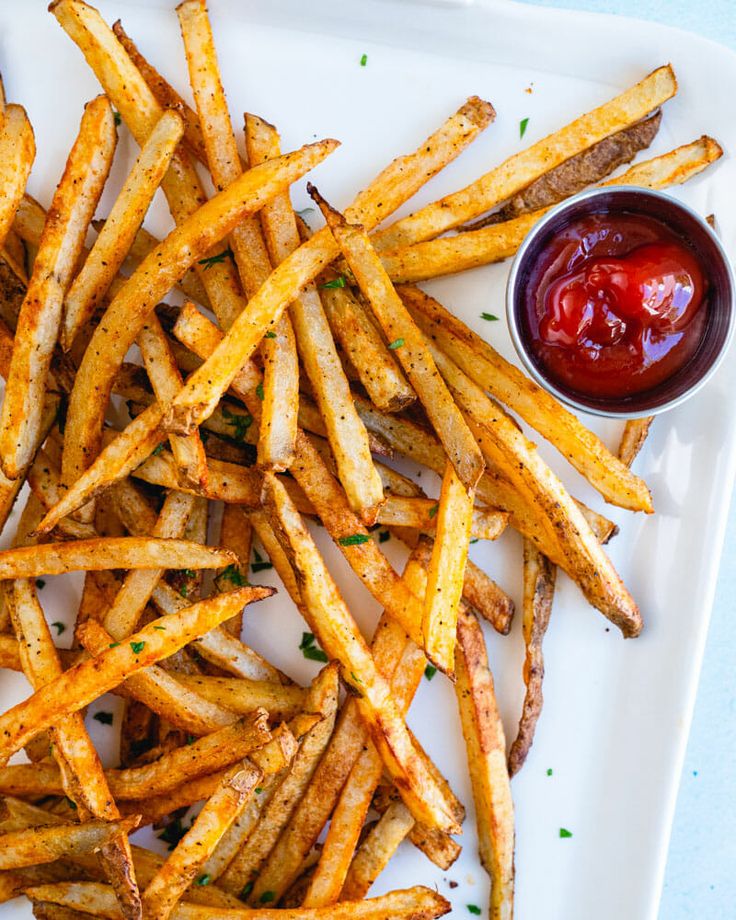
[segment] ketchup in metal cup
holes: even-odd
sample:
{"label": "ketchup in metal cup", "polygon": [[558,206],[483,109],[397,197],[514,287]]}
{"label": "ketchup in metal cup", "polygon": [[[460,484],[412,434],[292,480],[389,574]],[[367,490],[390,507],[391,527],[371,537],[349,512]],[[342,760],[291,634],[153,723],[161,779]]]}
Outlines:
{"label": "ketchup in metal cup", "polygon": [[679,371],[697,352],[706,328],[708,283],[706,273],[692,247],[659,220],[642,214],[599,212],[573,220],[546,242],[528,278],[524,296],[523,325],[535,359],[550,379],[563,389],[593,397],[624,398],[652,389]]}

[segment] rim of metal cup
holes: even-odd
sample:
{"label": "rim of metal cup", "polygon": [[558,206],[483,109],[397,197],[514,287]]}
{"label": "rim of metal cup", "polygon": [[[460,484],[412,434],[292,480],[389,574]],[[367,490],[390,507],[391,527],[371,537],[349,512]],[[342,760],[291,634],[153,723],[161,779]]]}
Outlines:
{"label": "rim of metal cup", "polygon": [[[518,249],[511,266],[506,289],[506,308],[508,327],[514,347],[525,369],[537,383],[564,404],[580,411],[603,417],[623,419],[637,418],[646,415],[656,415],[677,407],[696,394],[713,376],[723,360],[733,339],[736,322],[736,278],[732,264],[721,241],[707,222],[692,208],[667,193],[635,186],[624,185],[590,189],[579,193],[551,208],[531,229]],[[678,211],[687,219],[694,221],[709,240],[721,262],[720,268],[726,280],[728,290],[722,298],[728,305],[727,329],[719,350],[710,363],[690,386],[669,399],[661,401],[661,393],[692,365],[700,351],[677,373],[657,387],[638,395],[640,403],[634,408],[607,406],[601,403],[588,402],[560,388],[544,374],[530,353],[520,327],[517,303],[522,306],[517,288],[527,259],[534,255],[533,250],[550,226],[568,211],[575,211],[581,204],[590,203],[594,206],[597,199],[624,196],[634,195],[644,203],[648,199]],[[655,397],[659,394],[659,402],[654,405],[644,405],[648,393]],[[709,318],[702,342],[706,342],[713,323]],[[639,209],[644,215],[649,213],[645,206]],[[630,205],[626,210],[637,210]]]}

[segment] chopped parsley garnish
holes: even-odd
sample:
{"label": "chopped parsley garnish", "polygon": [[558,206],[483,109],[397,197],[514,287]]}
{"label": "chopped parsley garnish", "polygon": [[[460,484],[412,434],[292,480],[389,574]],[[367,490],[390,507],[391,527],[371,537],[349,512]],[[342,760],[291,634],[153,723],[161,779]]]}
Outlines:
{"label": "chopped parsley garnish", "polygon": [[329,660],[326,654],[316,643],[314,634],[310,632],[303,632],[301,642],[299,648],[306,659],[325,663]]}
{"label": "chopped parsley garnish", "polygon": [[259,400],[263,401],[265,397],[264,392],[263,383],[261,382],[256,386],[255,391],[256,395]]}
{"label": "chopped parsley garnish", "polygon": [[213,256],[202,259],[198,261],[198,264],[205,266],[205,270],[207,270],[216,264],[224,263],[226,258],[233,258],[233,251],[228,247],[220,253]]}
{"label": "chopped parsley garnish", "polygon": [[389,541],[391,536],[390,531],[380,531],[378,537],[379,535],[379,543],[383,543]]}
{"label": "chopped parsley garnish", "polygon": [[93,718],[102,724],[107,725],[113,725],[113,716],[111,712],[101,711],[94,714]]}
{"label": "chopped parsley garnish", "polygon": [[185,577],[191,578],[195,577],[195,571],[187,568],[188,569],[184,569],[180,570],[181,574]]}
{"label": "chopped parsley garnish", "polygon": [[273,564],[269,561],[265,560],[260,554],[257,549],[254,548],[253,552],[254,556],[254,562],[251,563],[251,571],[256,572],[273,568]]}
{"label": "chopped parsley garnish", "polygon": [[346,279],[343,275],[339,275],[339,276],[321,285],[321,288],[326,289],[331,289],[342,288],[346,287]]}
{"label": "chopped parsley garnish", "polygon": [[261,895],[259,899],[260,903],[269,903],[274,901],[276,897],[275,892],[271,891],[264,891]]}
{"label": "chopped parsley garnish", "polygon": [[161,631],[165,631],[167,627],[159,625],[154,625],[154,630]]}
{"label": "chopped parsley garnish", "polygon": [[432,519],[436,516],[437,513],[440,505],[436,504],[430,508],[428,512],[429,518]]}
{"label": "chopped parsley garnish", "polygon": [[337,542],[342,546],[350,546],[363,544],[369,542],[370,538],[367,534],[356,533],[339,538]]}
{"label": "chopped parsley garnish", "polygon": [[178,843],[190,829],[183,826],[180,818],[177,818],[168,824],[162,833],[158,835],[158,838],[168,844],[169,851],[174,850]]}
{"label": "chopped parsley garnish", "polygon": [[519,124],[519,130],[520,138],[523,138],[526,132],[529,121],[528,117],[521,120]]}
{"label": "chopped parsley garnish", "polygon": [[425,669],[424,674],[425,678],[431,681],[435,675],[437,671],[436,667],[430,664],[428,664]]}
{"label": "chopped parsley garnish", "polygon": [[197,739],[195,735],[189,734],[186,737],[186,742],[187,746],[189,746],[195,743]]}
{"label": "chopped parsley garnish", "polygon": [[182,584],[179,588],[179,592],[182,597],[188,597],[188,593],[189,589],[187,584]]}
{"label": "chopped parsley garnish", "polygon": [[72,799],[67,796],[66,801],[68,805],[71,809],[76,811],[77,809],[77,805]]}
{"label": "chopped parsley garnish", "polygon": [[251,893],[253,889],[254,885],[254,881],[249,881],[243,888],[240,894],[240,898],[243,899],[247,898]]}
{"label": "chopped parsley garnish", "polygon": [[351,678],[358,684],[362,684],[363,682],[352,670],[350,673]]}
{"label": "chopped parsley garnish", "polygon": [[160,455],[163,451],[165,446],[163,442],[157,446],[152,453],[151,456],[156,456]]}
{"label": "chopped parsley garnish", "polygon": [[66,629],[66,625],[58,621],[54,621],[51,625],[53,627],[57,630],[57,636],[62,634]]}
{"label": "chopped parsley garnish", "polygon": [[247,431],[253,422],[253,417],[249,414],[232,413],[226,406],[222,406],[222,415],[226,422],[234,428],[233,438],[241,443],[244,439]]}
{"label": "chopped parsley garnish", "polygon": [[403,346],[405,342],[404,338],[398,338],[387,345],[390,350],[395,350]]}
{"label": "chopped parsley garnish", "polygon": [[35,583],[36,588],[40,590],[44,588],[46,584],[45,580],[41,579],[37,579]]}
{"label": "chopped parsley garnish", "polygon": [[467,908],[470,913],[474,915],[481,915],[481,909],[479,906],[472,904],[467,904]]}
{"label": "chopped parsley garnish", "polygon": [[476,543],[479,542],[479,538],[475,537],[477,538],[472,538],[468,541],[471,545]]}
{"label": "chopped parsley garnish", "polygon": [[109,648],[112,649],[120,646],[120,644],[119,642],[115,642],[110,644],[109,643]]}
{"label": "chopped parsley garnish", "polygon": [[129,643],[132,650],[135,654],[140,654],[145,646],[145,641],[133,641]]}
{"label": "chopped parsley garnish", "polygon": [[120,126],[120,125],[122,121],[120,113],[116,110],[113,111],[114,122],[116,126]]}
{"label": "chopped parsley garnish", "polygon": [[264,337],[268,339],[275,339],[277,338],[276,333],[272,331],[269,331],[265,333]]}
{"label": "chopped parsley garnish", "polygon": [[261,794],[264,790],[262,789],[264,788],[259,786],[255,788],[255,794]]}
{"label": "chopped parsley garnish", "polygon": [[496,315],[486,312],[481,312],[481,318],[487,321],[498,321],[498,317]]}
{"label": "chopped parsley garnish", "polygon": [[201,886],[205,886],[211,883],[212,878],[210,874],[203,874],[196,879],[196,885]]}
{"label": "chopped parsley garnish", "polygon": [[567,829],[563,828],[559,828],[559,837],[562,838],[570,838],[573,836],[572,832]]}
{"label": "chopped parsley garnish", "polygon": [[230,582],[236,586],[241,587],[248,585],[248,581],[240,571],[233,563],[225,568],[219,577]]}
{"label": "chopped parsley garnish", "polygon": [[361,67],[365,67],[367,65],[368,57],[366,53],[362,54],[362,55],[360,59],[360,65]]}
{"label": "chopped parsley garnish", "polygon": [[548,768],[546,772],[547,777],[548,776],[552,776],[553,774],[553,770],[552,768]]}

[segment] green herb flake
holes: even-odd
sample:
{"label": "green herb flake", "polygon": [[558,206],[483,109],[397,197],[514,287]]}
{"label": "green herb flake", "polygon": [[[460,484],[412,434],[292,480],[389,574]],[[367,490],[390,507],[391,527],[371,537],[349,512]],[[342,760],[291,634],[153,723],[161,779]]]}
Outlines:
{"label": "green herb flake", "polygon": [[254,573],[257,572],[273,568],[273,564],[269,561],[265,560],[255,547],[253,551],[254,555],[254,560],[251,564],[251,569]]}
{"label": "green herb flake", "polygon": [[234,585],[239,587],[248,586],[248,581],[234,564],[231,564],[225,568],[219,577],[230,582]]}
{"label": "green herb flake", "polygon": [[136,655],[141,653],[145,646],[145,641],[133,641],[129,643],[132,650]]}
{"label": "green herb flake", "polygon": [[243,442],[246,434],[253,422],[253,417],[249,414],[232,413],[226,406],[222,406],[222,415],[226,422],[234,428],[233,438],[239,442]]}
{"label": "green herb flake", "polygon": [[345,276],[341,275],[321,285],[321,289],[328,289],[345,288],[347,283]]}
{"label": "green herb flake", "polygon": [[529,121],[528,117],[521,120],[519,124],[519,134],[520,138],[523,138],[526,132]]}
{"label": "green herb flake", "polygon": [[429,518],[432,519],[435,517],[439,509],[439,505],[435,504],[434,506],[429,509],[428,514]]}
{"label": "green herb flake", "polygon": [[471,538],[469,542],[471,545],[479,542],[479,538],[475,537],[477,538]]}
{"label": "green herb flake", "polygon": [[177,818],[166,826],[163,832],[157,838],[168,844],[169,851],[174,850],[178,843],[185,835],[189,829],[183,826],[181,819]]}
{"label": "green herb flake", "polygon": [[151,455],[152,457],[160,455],[163,451],[165,446],[163,442],[157,446],[153,451]]}
{"label": "green herb flake", "polygon": [[572,832],[565,828],[559,828],[559,837],[564,839],[566,838],[570,838],[573,836]]}
{"label": "green herb flake", "polygon": [[391,535],[389,531],[381,531],[378,536],[379,538],[379,543],[383,543],[390,540]]}
{"label": "green herb flake", "polygon": [[204,886],[209,885],[212,880],[211,875],[206,873],[196,878],[196,885],[200,886]]}
{"label": "green herb flake", "polygon": [[553,770],[552,768],[548,768],[546,772],[546,775],[549,777],[553,775]]}
{"label": "green herb flake", "polygon": [[310,660],[326,663],[328,660],[326,653],[316,644],[314,634],[310,632],[303,632],[301,641],[299,648],[302,652],[304,658]]}
{"label": "green herb flake", "polygon": [[77,805],[72,799],[67,796],[66,801],[68,805],[72,810],[76,811],[77,809]]}
{"label": "green herb flake", "polygon": [[228,247],[220,253],[213,256],[202,259],[198,261],[198,264],[203,265],[206,271],[207,270],[216,264],[223,264],[226,258],[233,258],[233,251]]}
{"label": "green herb flake", "polygon": [[65,632],[66,628],[66,625],[58,621],[54,621],[51,625],[53,627],[57,630],[57,636]]}
{"label": "green herb flake", "polygon": [[404,338],[398,338],[387,345],[390,350],[395,350],[403,346],[405,342]]}
{"label": "green herb flake", "polygon": [[264,891],[261,895],[259,899],[260,903],[269,903],[275,901],[276,897],[275,892],[271,891]]}
{"label": "green herb flake", "polygon": [[425,667],[424,675],[427,680],[431,681],[435,675],[437,671],[436,667],[430,664]]}
{"label": "green herb flake", "polygon": [[122,119],[120,113],[116,110],[113,111],[114,122],[116,126],[120,126],[122,121]]}
{"label": "green herb flake", "polygon": [[244,886],[240,894],[240,899],[245,899],[251,894],[254,887],[254,882],[250,881]]}
{"label": "green herb flake", "polygon": [[481,915],[481,909],[479,906],[472,904],[467,904],[467,908],[470,913],[474,915]]}
{"label": "green herb flake", "polygon": [[498,316],[487,312],[482,312],[480,315],[482,319],[490,322],[494,321],[498,321]]}
{"label": "green herb flake", "polygon": [[113,716],[111,712],[101,711],[94,714],[93,718],[102,724],[107,725],[113,725]]}
{"label": "green herb flake", "polygon": [[35,581],[35,585],[37,589],[41,590],[45,587],[46,583],[46,581],[42,579],[38,579]]}
{"label": "green herb flake", "polygon": [[164,626],[158,625],[154,625],[153,628],[158,631],[166,631],[166,627]]}
{"label": "green herb flake", "polygon": [[367,65],[368,57],[366,53],[363,53],[360,59],[360,65],[361,67],[365,67]]}
{"label": "green herb flake", "polygon": [[272,331],[269,331],[265,333],[264,338],[271,339],[276,339],[277,337],[276,333]]}
{"label": "green herb flake", "polygon": [[368,534],[356,533],[339,538],[337,542],[342,546],[350,546],[364,544],[369,542],[370,538]]}
{"label": "green herb flake", "polygon": [[189,590],[188,585],[184,584],[182,584],[179,588],[179,592],[181,596],[186,598],[188,595]]}
{"label": "green herb flake", "polygon": [[262,794],[264,790],[263,791],[263,787],[259,787],[261,786],[255,788],[255,794]]}
{"label": "green herb flake", "polygon": [[255,391],[256,395],[260,401],[263,401],[265,397],[264,392],[263,383],[261,382],[256,386]]}
{"label": "green herb flake", "polygon": [[119,642],[115,642],[110,644],[109,643],[109,648],[112,649],[120,646],[120,644]]}

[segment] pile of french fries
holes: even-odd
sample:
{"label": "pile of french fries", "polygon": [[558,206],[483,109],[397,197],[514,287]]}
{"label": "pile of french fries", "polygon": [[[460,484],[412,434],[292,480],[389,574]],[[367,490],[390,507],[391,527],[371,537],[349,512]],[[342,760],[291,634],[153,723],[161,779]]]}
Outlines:
{"label": "pile of french fries", "polygon": [[[278,130],[261,116],[245,114],[243,145],[233,131],[204,0],[184,0],[177,10],[194,103],[190,108],[117,23],[112,28],[83,0],[56,0],[49,8],[99,81],[103,93],[85,105],[76,139],[47,211],[25,192],[36,150],[26,111],[0,94],[0,372],[7,382],[0,420],[0,514],[5,525],[23,485],[30,487],[9,548],[1,553],[0,665],[24,673],[33,692],[0,716],[0,900],[27,895],[38,918],[277,918],[434,918],[451,909],[447,899],[422,885],[367,899],[371,886],[405,839],[445,871],[457,857],[464,807],[405,722],[420,680],[440,670],[456,693],[475,805],[480,860],[491,879],[490,918],[514,916],[514,821],[510,779],[526,761],[542,706],[543,646],[559,567],[626,637],[641,632],[641,613],[602,548],[617,528],[569,494],[519,425],[546,438],[606,501],[631,511],[652,512],[648,486],[630,470],[651,420],[628,422],[618,454],[414,282],[508,258],[547,208],[588,185],[621,183],[661,189],[694,177],[722,155],[709,136],[609,175],[650,144],[677,85],[671,66],[660,67],[619,96],[496,166],[466,187],[392,223],[392,214],[494,123],[493,106],[473,95],[413,151],[390,162],[341,214],[310,184],[325,225],[311,230],[292,210],[289,187],[330,155],[338,143],[328,138],[282,154]],[[470,542],[498,538],[507,526],[523,535],[524,705],[508,753],[481,624],[508,635],[515,607],[506,592],[467,558]],[[249,583],[255,537],[284,588],[305,621],[303,654],[325,664],[310,687],[301,687],[241,640],[243,609],[275,592]],[[309,521],[320,523],[383,611],[372,638],[362,635],[310,533]],[[85,572],[71,650],[57,649],[38,596],[43,577],[71,571]],[[119,768],[104,770],[84,724],[84,709],[108,691],[123,699]],[[105,218],[94,219],[112,165],[119,131],[128,130],[141,150]],[[161,241],[141,227],[157,188],[167,199],[174,229]],[[394,463],[404,457],[441,477],[439,496],[429,496]],[[129,843],[132,832],[153,825],[170,847],[166,856]],[[380,546],[391,534],[409,549],[403,572],[397,572]],[[181,816],[196,803],[201,809],[186,827]]]}

